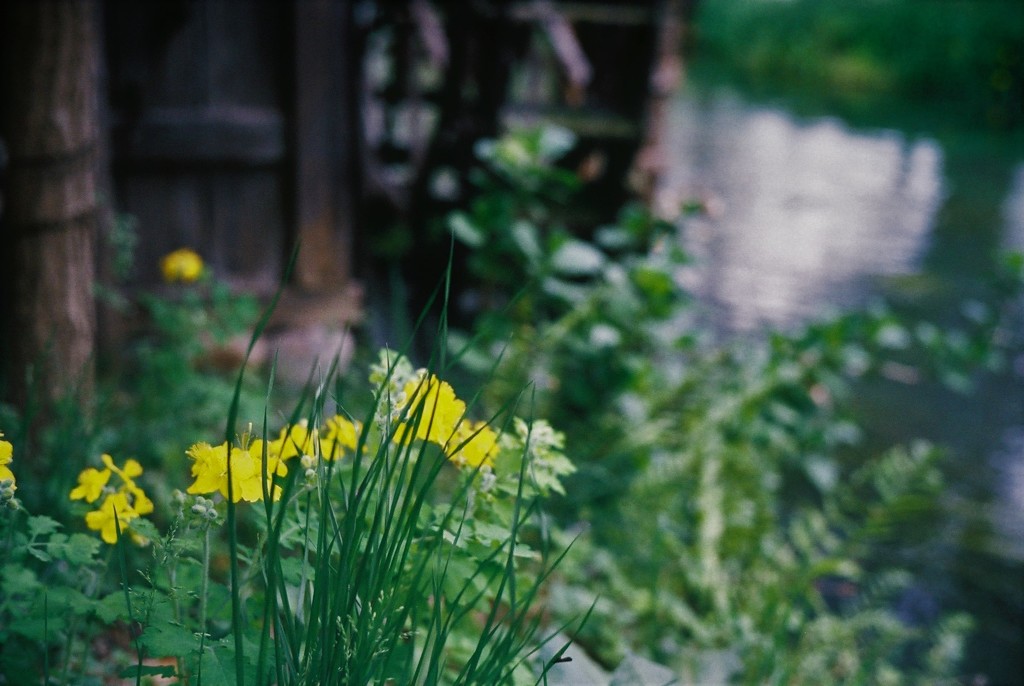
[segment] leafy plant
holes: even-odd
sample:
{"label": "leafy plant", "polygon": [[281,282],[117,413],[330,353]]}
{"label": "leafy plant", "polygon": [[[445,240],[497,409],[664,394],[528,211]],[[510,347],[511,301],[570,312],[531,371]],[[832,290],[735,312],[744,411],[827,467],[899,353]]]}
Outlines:
{"label": "leafy plant", "polygon": [[[907,678],[933,682],[953,674],[971,619],[934,610],[922,617],[902,608],[930,592],[907,568],[940,512],[942,451],[923,444],[894,449],[860,463],[851,459],[862,432],[848,410],[852,387],[868,377],[939,378],[953,389],[967,389],[978,370],[998,368],[1007,332],[1005,310],[1021,290],[1021,258],[1012,257],[986,297],[990,305],[968,304],[961,319],[941,327],[878,306],[810,326],[803,332],[719,345],[690,310],[676,276],[684,260],[673,225],[629,208],[616,226],[600,228],[578,253],[589,268],[560,272],[557,241],[537,241],[537,251],[503,251],[506,268],[532,279],[506,296],[508,317],[482,312],[473,336],[450,337],[468,369],[482,371],[501,359],[484,399],[497,406],[523,381],[532,382],[540,409],[576,448],[579,471],[568,479],[556,509],[563,524],[585,532],[560,567],[549,610],[556,616],[592,608],[594,618],[576,638],[608,666],[639,649],[696,681],[732,679],[744,683],[818,683],[824,674],[837,683],[889,683]],[[544,212],[507,195],[485,203],[544,219]],[[558,235],[558,223],[534,228],[537,235]],[[490,240],[479,243],[479,253],[495,258]],[[492,218],[477,210],[471,224],[484,225]],[[510,223],[495,221],[489,230],[508,231]]]}
{"label": "leafy plant", "polygon": [[[151,676],[175,676],[183,683],[321,684],[326,683],[536,683],[565,648],[541,661],[536,650],[551,638],[541,634],[545,616],[535,609],[554,561],[538,504],[575,468],[563,453],[564,439],[543,420],[513,416],[529,403],[512,402],[483,421],[471,420],[471,408],[437,372],[414,368],[402,354],[384,350],[372,370],[370,394],[361,382],[353,404],[334,364],[302,392],[280,432],[270,432],[272,385],[264,397],[261,428],[238,430],[245,380],[244,365],[233,388],[223,442],[198,442],[163,464],[161,479],[133,458],[122,463],[107,455],[78,473],[77,486],[66,491],[72,509],[108,546],[86,533],[64,534],[56,519],[30,515],[17,497],[12,443],[0,442],[3,513],[0,532],[0,634],[6,646],[25,648],[0,657],[0,680],[29,675],[87,683],[119,675],[139,682]],[[174,303],[154,298],[149,305],[172,345],[158,351],[160,383],[186,382],[204,348],[183,332],[213,329],[205,291],[188,290]],[[184,253],[164,266],[177,279],[199,279],[203,269],[197,255]],[[119,441],[153,432],[148,413],[133,404],[142,425],[119,424]],[[248,351],[265,328],[270,309],[256,325]],[[186,469],[193,479],[184,491],[169,486],[183,485]],[[118,646],[111,652],[96,651],[99,644]]]}
{"label": "leafy plant", "polygon": [[[275,438],[257,438],[249,428],[228,445],[194,444],[188,451],[194,483],[174,498],[177,512],[164,533],[140,517],[153,508],[137,480],[143,469],[131,459],[122,468],[105,454],[102,469],[85,468],[70,496],[92,505],[84,520],[113,546],[122,575],[123,595],[104,578],[99,541],[85,534],[64,535],[50,517],[23,517],[21,507],[6,514],[0,629],[8,646],[23,640],[40,648],[3,658],[3,674],[32,673],[52,653],[64,674],[109,674],[110,666],[87,661],[72,650],[119,622],[132,628],[133,645],[123,647],[120,660],[137,655],[122,676],[176,675],[185,682],[302,684],[307,683],[533,683],[535,663],[529,659],[539,645],[541,617],[533,608],[550,569],[546,540],[533,525],[538,499],[561,488],[560,478],[573,470],[561,451],[563,439],[544,422],[513,418],[474,423],[449,384],[423,369],[414,370],[404,357],[386,351],[373,371],[374,395],[365,419],[359,423],[343,414],[326,416],[325,406],[340,401],[341,388],[326,379]],[[150,560],[128,548],[129,534],[152,549]],[[226,551],[229,574],[216,571]]]}

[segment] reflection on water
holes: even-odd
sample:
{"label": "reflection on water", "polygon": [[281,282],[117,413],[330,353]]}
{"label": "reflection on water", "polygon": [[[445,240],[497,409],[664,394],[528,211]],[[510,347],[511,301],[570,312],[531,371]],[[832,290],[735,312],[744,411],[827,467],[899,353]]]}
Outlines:
{"label": "reflection on water", "polygon": [[[700,198],[708,214],[686,223],[684,242],[695,263],[685,277],[716,328],[726,334],[771,327],[792,328],[835,309],[862,306],[907,276],[932,284],[952,308],[992,267],[995,250],[1024,250],[1024,153],[993,155],[990,147],[943,145],[931,138],[889,130],[856,130],[831,117],[799,118],[782,108],[751,103],[725,87],[692,88],[674,103],[664,134],[669,161],[657,202],[677,207],[680,200]],[[934,387],[885,387],[863,389],[860,410],[869,428],[888,445],[920,435],[953,448],[955,459],[949,470],[953,508],[965,505],[946,527],[950,539],[935,561],[972,610],[984,615],[973,653],[974,666],[993,675],[1014,673],[1013,656],[1024,642],[1019,630],[1024,604],[1020,581],[1024,566],[1024,356],[1010,372],[985,383],[975,396],[959,396]]]}
{"label": "reflection on water", "polygon": [[907,140],[897,132],[854,133],[832,118],[801,122],[779,109],[748,106],[734,96],[722,94],[705,100],[681,99],[673,110],[666,137],[674,162],[663,179],[667,196],[703,198],[713,216],[687,224],[687,247],[698,263],[690,284],[705,302],[715,305],[717,322],[734,331],[766,324],[786,326],[820,314],[828,306],[849,306],[862,301],[866,277],[914,271],[920,264],[934,217],[943,200],[942,151],[930,140]]}

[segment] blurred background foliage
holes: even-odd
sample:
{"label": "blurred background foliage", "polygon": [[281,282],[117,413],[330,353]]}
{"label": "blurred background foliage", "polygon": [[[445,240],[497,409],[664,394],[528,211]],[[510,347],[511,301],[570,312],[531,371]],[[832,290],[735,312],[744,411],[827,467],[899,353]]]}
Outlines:
{"label": "blurred background foliage", "polygon": [[1000,129],[1016,128],[1024,122],[1024,7],[1016,2],[959,0],[937,1],[901,0],[886,2],[870,0],[795,0],[784,2],[732,2],[728,0],[705,0],[700,3],[697,27],[699,48],[703,55],[731,68],[755,88],[784,86],[860,110],[894,96],[926,103],[954,112],[962,119]]}
{"label": "blurred background foliage", "polygon": [[[1022,276],[1020,255],[1009,256],[973,304],[939,327],[881,303],[803,328],[724,344],[697,318],[678,274],[687,261],[674,224],[640,207],[626,207],[615,224],[597,228],[590,240],[567,234],[563,225],[571,179],[555,184],[552,170],[566,133],[525,131],[480,146],[479,197],[469,210],[448,217],[455,238],[472,249],[464,304],[472,325],[448,339],[466,370],[487,383],[483,397],[494,408],[528,387],[539,413],[564,430],[579,467],[555,509],[568,542],[578,535],[550,599],[552,613],[569,618],[595,604],[594,617],[578,639],[609,667],[635,650],[697,680],[731,674],[743,683],[933,683],[955,676],[972,622],[928,575],[927,550],[942,533],[945,452],[922,441],[865,455],[862,430],[850,405],[854,387],[869,380],[908,371],[965,392],[984,371],[1000,369],[1021,340],[1013,319]],[[544,184],[548,195],[519,192]]]}

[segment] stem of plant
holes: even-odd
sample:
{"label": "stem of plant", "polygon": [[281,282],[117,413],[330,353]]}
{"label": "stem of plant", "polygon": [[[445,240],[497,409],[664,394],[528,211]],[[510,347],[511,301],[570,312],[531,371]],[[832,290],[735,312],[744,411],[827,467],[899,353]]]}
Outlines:
{"label": "stem of plant", "polygon": [[301,573],[299,587],[299,592],[295,610],[298,619],[302,622],[305,604],[307,577],[309,565],[309,547],[308,543],[309,535],[309,516],[312,494],[308,491],[306,499],[306,525],[304,528],[303,549],[303,561],[301,567]]}
{"label": "stem of plant", "polygon": [[210,563],[210,527],[208,523],[204,527],[203,553],[200,598],[200,606],[199,623],[201,633],[204,641],[206,635],[207,601],[209,581]]}
{"label": "stem of plant", "polygon": [[69,675],[71,659],[74,647],[74,640],[77,634],[78,628],[78,616],[73,614],[68,626],[64,650],[64,663],[61,672],[61,683],[69,683],[68,679]]}
{"label": "stem of plant", "polygon": [[[181,601],[177,584],[177,577],[176,573],[177,565],[173,559],[166,560],[168,567],[168,581],[173,601],[174,617],[176,622],[181,623],[182,621]],[[185,666],[183,658],[180,655],[175,657],[177,675],[183,675]]]}
{"label": "stem of plant", "polygon": [[[61,683],[70,683],[69,678],[75,639],[78,635],[78,624],[79,616],[74,614],[67,630],[67,640],[65,650],[65,658],[61,678]],[[87,580],[82,589],[85,597],[93,599],[98,582],[98,576],[94,570],[86,570]],[[84,665],[88,654],[88,642],[83,639],[83,652],[80,664]],[[105,569],[109,563],[109,552],[108,554],[108,562],[103,565]]]}

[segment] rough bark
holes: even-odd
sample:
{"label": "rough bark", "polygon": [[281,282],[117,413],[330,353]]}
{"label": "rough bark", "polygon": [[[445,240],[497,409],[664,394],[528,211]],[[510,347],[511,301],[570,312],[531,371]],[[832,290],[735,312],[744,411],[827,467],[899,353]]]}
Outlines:
{"label": "rough bark", "polygon": [[8,161],[0,215],[4,261],[6,345],[8,396],[23,407],[30,396],[53,400],[73,391],[84,398],[91,392],[96,317],[92,291],[97,213],[96,156],[99,137],[97,7],[91,0],[15,0],[0,5],[0,136],[6,144]]}

